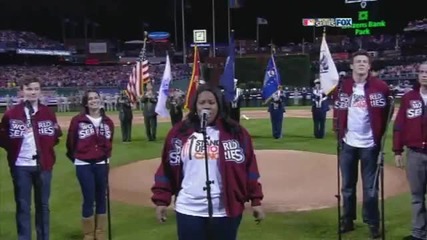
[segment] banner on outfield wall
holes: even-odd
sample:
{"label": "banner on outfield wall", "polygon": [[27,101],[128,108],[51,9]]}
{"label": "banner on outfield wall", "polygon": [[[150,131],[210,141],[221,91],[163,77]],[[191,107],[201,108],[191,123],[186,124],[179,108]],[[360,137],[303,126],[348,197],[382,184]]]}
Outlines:
{"label": "banner on outfield wall", "polygon": [[107,53],[107,43],[105,42],[93,42],[89,43],[89,53],[92,54],[102,54]]}

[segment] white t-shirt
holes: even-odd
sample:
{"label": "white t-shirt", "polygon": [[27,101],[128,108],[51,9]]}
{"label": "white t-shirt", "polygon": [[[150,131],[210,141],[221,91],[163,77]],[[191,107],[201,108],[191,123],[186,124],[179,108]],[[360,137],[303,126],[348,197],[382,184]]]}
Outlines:
{"label": "white t-shirt", "polygon": [[[28,108],[24,108],[25,113],[27,121],[25,125],[26,129],[25,130],[24,136],[20,151],[18,155],[17,159],[15,163],[16,166],[37,166],[37,161],[32,157],[36,155],[36,147],[33,129],[31,126],[31,122]],[[36,105],[37,106],[33,106],[34,112],[33,116],[38,110],[38,106]]]}
{"label": "white t-shirt", "polygon": [[[182,214],[203,217],[208,217],[208,209],[207,192],[203,189],[206,185],[206,178],[205,159],[203,139],[203,134],[194,132],[183,146],[181,157],[183,166],[184,178],[182,182],[182,188],[179,193],[175,205],[175,210]],[[208,163],[209,173],[209,180],[214,181],[211,185],[211,191],[213,211],[213,217],[227,217],[225,208],[222,199],[222,179],[218,164],[219,158],[219,131],[215,128],[211,127],[207,127],[206,131],[209,138],[207,141]]]}
{"label": "white t-shirt", "polygon": [[350,100],[350,105],[348,109],[347,131],[343,140],[347,144],[354,147],[365,148],[372,147],[375,145],[368,111],[368,103],[366,100],[364,87],[365,83],[357,83],[353,88],[353,93]]}
{"label": "white t-shirt", "polygon": [[[90,116],[91,115],[86,115],[92,123],[96,129],[99,129],[101,123],[102,117],[95,118]],[[89,165],[90,163],[79,160],[80,159],[75,159],[74,164],[77,165]],[[104,161],[102,161],[97,163],[95,164],[103,164],[107,163]],[[109,162],[109,159],[106,160]],[[96,133],[99,134],[99,132]],[[96,130],[98,131],[100,130]]]}

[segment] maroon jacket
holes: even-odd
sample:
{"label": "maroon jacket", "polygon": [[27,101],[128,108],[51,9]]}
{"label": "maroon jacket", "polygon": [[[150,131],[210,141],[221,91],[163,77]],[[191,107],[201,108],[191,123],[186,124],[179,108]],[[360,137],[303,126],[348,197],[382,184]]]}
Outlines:
{"label": "maroon jacket", "polygon": [[[250,200],[252,206],[256,206],[260,205],[263,198],[262,187],[258,181],[259,175],[256,157],[254,153],[251,137],[248,132],[244,128],[238,133],[234,137],[229,133],[225,131],[221,121],[217,121],[217,126],[220,132],[219,157],[219,165],[223,183],[224,182],[222,191],[225,208],[228,216],[233,217],[239,216],[244,211],[244,203]],[[182,164],[179,158],[183,145],[195,130],[190,128],[186,133],[179,132],[184,122],[180,122],[173,127],[169,132],[166,138],[163,150],[161,163],[155,175],[155,182],[152,188],[153,195],[152,200],[155,205],[170,206],[173,195],[177,196],[180,190],[183,177]],[[226,161],[226,152],[233,152],[227,155],[240,154],[245,156],[243,162],[238,162],[231,160]],[[234,149],[224,149],[224,145],[231,142],[236,143]]]}
{"label": "maroon jacket", "polygon": [[[372,132],[373,132],[374,141],[377,145],[381,145],[381,139],[384,133],[388,119],[388,114],[389,114],[392,94],[387,84],[383,81],[375,77],[369,76],[365,85],[365,96],[368,108]],[[342,139],[347,131],[348,109],[353,91],[354,81],[351,77],[342,80],[341,91],[341,95],[338,100],[338,88],[335,89],[334,94],[334,99],[337,99],[335,106],[337,120],[337,124],[339,131],[339,139]]]}
{"label": "maroon jacket", "polygon": [[[52,170],[56,160],[54,149],[54,146],[59,143],[59,139],[62,135],[62,132],[58,123],[55,114],[46,106],[38,103],[38,110],[33,117],[39,130],[34,132],[34,137],[37,138],[40,144],[40,163],[42,170],[48,171]],[[7,156],[10,168],[14,166],[20,151],[26,127],[27,120],[24,112],[25,106],[23,102],[5,112],[0,123],[0,147],[4,148],[7,152]]]}
{"label": "maroon jacket", "polygon": [[108,117],[104,115],[99,128],[97,130],[88,117],[83,112],[81,114],[74,116],[71,121],[69,126],[66,147],[67,150],[66,155],[72,162],[76,159],[87,161],[92,161],[96,162],[105,160],[111,157],[113,136],[114,134],[114,122]]}
{"label": "maroon jacket", "polygon": [[427,141],[427,119],[425,110],[423,110],[425,106],[424,102],[421,96],[419,86],[417,86],[412,90],[406,93],[401,99],[400,105],[396,119],[394,124],[393,139],[393,146],[392,150],[394,151],[396,155],[400,155],[404,151],[402,147],[406,146],[410,148],[416,148],[427,153],[426,143]]}

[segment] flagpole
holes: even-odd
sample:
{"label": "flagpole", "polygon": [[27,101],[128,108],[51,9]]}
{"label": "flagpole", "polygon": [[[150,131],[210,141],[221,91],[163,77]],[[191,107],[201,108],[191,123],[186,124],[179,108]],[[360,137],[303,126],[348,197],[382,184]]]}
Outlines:
{"label": "flagpole", "polygon": [[185,4],[185,0],[181,0],[181,6],[182,24],[182,31],[183,47],[182,51],[183,57],[183,63],[185,64],[187,63],[186,58],[186,49],[185,26],[185,10],[184,12]]}
{"label": "flagpole", "polygon": [[216,44],[215,27],[215,0],[212,0],[212,20],[213,36],[213,57],[216,57]]}
{"label": "flagpole", "polygon": [[231,40],[231,34],[230,36],[231,27],[231,15],[230,4],[230,0],[228,0],[227,10],[228,18],[227,17],[228,21],[228,29],[227,27],[228,31],[227,31],[228,33],[228,42],[232,41]]}
{"label": "flagpole", "polygon": [[257,47],[261,46],[259,44],[259,30],[258,17],[256,20],[256,35]]}
{"label": "flagpole", "polygon": [[178,35],[177,18],[177,1],[179,0],[173,0],[174,2],[173,11],[174,9],[174,25],[175,39],[174,44],[175,42],[175,48],[178,48]]}

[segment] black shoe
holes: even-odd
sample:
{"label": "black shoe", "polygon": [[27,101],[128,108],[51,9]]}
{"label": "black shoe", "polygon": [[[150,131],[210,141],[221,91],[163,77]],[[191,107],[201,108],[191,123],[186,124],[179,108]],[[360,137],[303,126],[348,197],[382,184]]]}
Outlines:
{"label": "black shoe", "polygon": [[341,225],[340,232],[342,233],[346,233],[354,230],[354,224],[352,220],[341,220]]}
{"label": "black shoe", "polygon": [[379,228],[378,226],[370,225],[369,228],[372,240],[373,239],[377,239],[381,237],[380,230],[379,232]]}

